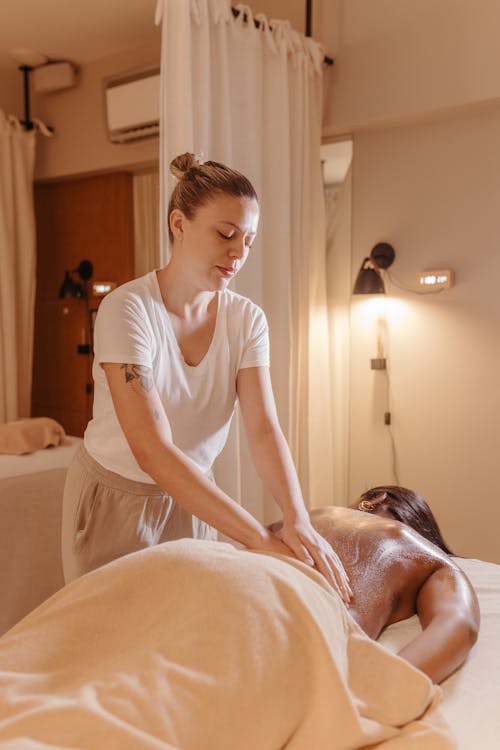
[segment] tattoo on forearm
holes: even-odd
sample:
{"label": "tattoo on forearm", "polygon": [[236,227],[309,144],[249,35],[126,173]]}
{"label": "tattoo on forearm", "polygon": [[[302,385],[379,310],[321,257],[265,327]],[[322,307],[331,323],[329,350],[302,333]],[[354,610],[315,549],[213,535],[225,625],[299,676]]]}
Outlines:
{"label": "tattoo on forearm", "polygon": [[132,364],[122,364],[120,369],[124,370],[125,382],[130,383],[132,387],[134,387],[136,380],[146,393],[149,393],[153,387],[153,380],[151,370],[144,366]]}

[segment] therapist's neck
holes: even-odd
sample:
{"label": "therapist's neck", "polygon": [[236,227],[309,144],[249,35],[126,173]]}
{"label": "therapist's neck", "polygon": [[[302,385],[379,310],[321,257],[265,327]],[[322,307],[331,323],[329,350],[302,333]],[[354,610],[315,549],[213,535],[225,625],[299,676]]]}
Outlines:
{"label": "therapist's neck", "polygon": [[181,262],[176,261],[174,256],[168,265],[157,271],[157,277],[163,300],[168,310],[181,317],[190,316],[198,312],[206,311],[215,294],[215,290],[207,288],[207,284],[200,279],[189,269],[185,268]]}

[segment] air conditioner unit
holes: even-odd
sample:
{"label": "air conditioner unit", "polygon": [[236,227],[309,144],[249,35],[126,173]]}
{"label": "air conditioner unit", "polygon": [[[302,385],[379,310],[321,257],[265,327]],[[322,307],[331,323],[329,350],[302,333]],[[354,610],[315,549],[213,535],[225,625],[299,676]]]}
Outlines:
{"label": "air conditioner unit", "polygon": [[158,67],[132,71],[104,79],[104,92],[107,132],[109,138],[112,142],[121,144],[142,139],[156,137],[159,133],[160,97],[160,71]]}

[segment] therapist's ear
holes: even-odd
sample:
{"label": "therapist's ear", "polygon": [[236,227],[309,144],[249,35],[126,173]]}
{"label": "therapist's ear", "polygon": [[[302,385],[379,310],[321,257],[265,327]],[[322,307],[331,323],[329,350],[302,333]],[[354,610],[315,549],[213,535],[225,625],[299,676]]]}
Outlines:
{"label": "therapist's ear", "polygon": [[182,241],[184,234],[184,225],[186,218],[183,212],[179,208],[174,208],[171,212],[169,218],[169,225],[175,240]]}

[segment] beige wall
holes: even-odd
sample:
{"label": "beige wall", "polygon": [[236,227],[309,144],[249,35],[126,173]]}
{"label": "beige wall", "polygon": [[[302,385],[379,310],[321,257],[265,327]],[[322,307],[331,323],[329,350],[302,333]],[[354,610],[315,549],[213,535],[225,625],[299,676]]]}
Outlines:
{"label": "beige wall", "polygon": [[104,77],[132,69],[160,63],[160,39],[158,31],[155,43],[148,43],[83,66],[81,68],[78,85],[71,89],[44,95],[38,95],[33,98],[33,112],[56,130],[53,139],[40,138],[36,166],[36,179],[45,179],[134,167],[157,161],[159,145],[158,139],[125,144],[111,144],[106,137],[102,81]]}
{"label": "beige wall", "polygon": [[15,72],[10,75],[0,74],[0,108],[6,115],[13,114],[21,119],[24,117],[23,105],[23,78],[21,72]]}
{"label": "beige wall", "polygon": [[[414,288],[418,270],[447,267],[456,270],[456,287],[436,295],[418,296],[391,286],[386,311],[389,335],[388,356],[392,393],[393,431],[399,465],[399,482],[422,492],[431,502],[450,544],[460,553],[500,562],[497,527],[500,520],[500,476],[498,470],[498,427],[500,411],[500,310],[497,280],[500,276],[500,211],[500,101],[437,121],[357,134],[355,138],[353,177],[353,223],[352,276],[375,243],[384,239],[394,245],[397,254],[392,273],[405,285]],[[350,497],[355,498],[365,487],[394,481],[390,433],[382,419],[387,406],[385,373],[370,370],[369,358],[375,356],[379,314],[373,307],[375,299],[355,298],[351,306],[350,447]]]}
{"label": "beige wall", "polygon": [[[500,522],[500,479],[498,473],[497,426],[500,413],[500,305],[495,283],[500,271],[500,211],[500,49],[496,33],[500,23],[500,5],[492,0],[425,0],[419,3],[402,3],[398,0],[336,0],[321,6],[335,56],[335,68],[328,73],[324,135],[353,134],[354,152],[352,183],[352,279],[376,241],[391,241],[397,253],[393,274],[414,290],[417,271],[450,266],[457,273],[456,287],[431,297],[418,296],[391,286],[382,314],[374,299],[354,298],[351,303],[351,349],[349,382],[346,392],[349,408],[348,497],[353,500],[365,487],[398,480],[427,496],[452,547],[459,553],[500,562],[496,528]],[[389,365],[390,395],[385,373],[370,370],[370,358],[377,355],[377,336],[382,338]],[[384,424],[384,411],[391,408],[392,430]]]}
{"label": "beige wall", "polygon": [[422,0],[418,2],[350,0],[322,0],[318,7],[321,22],[316,31],[319,38],[331,45],[337,62],[328,74],[328,92],[324,122],[329,132],[344,133],[379,123],[413,117],[436,110],[492,99],[500,96],[498,29],[500,25],[500,4],[495,0]]}
{"label": "beige wall", "polygon": [[276,18],[279,19],[288,19],[294,28],[301,32],[305,32],[305,13],[306,3],[301,0],[253,0],[249,3],[253,11],[255,17],[258,13],[263,13],[270,19]]}

